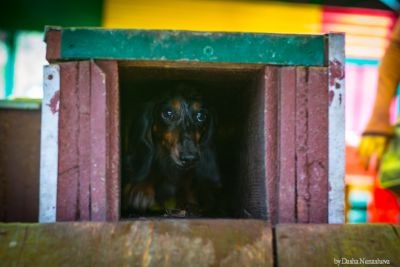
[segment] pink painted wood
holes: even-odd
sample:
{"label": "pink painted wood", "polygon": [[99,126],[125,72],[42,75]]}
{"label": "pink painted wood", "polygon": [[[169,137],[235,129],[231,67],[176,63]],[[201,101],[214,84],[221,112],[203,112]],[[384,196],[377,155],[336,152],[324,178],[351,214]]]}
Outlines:
{"label": "pink painted wood", "polygon": [[98,66],[94,64],[91,64],[91,85],[90,120],[90,134],[91,138],[90,147],[90,188],[91,210],[91,220],[96,221],[106,221],[106,210],[107,204],[106,191],[107,153],[107,117],[106,110],[107,106],[106,101],[107,96],[106,91],[106,87],[104,74]]}
{"label": "pink painted wood", "polygon": [[269,216],[272,223],[327,223],[328,214],[328,106],[329,102],[327,90],[328,82],[327,68],[307,67],[273,67],[267,66],[265,70],[265,159]]}
{"label": "pink painted wood", "polygon": [[306,223],[309,221],[308,217],[309,213],[308,204],[309,206],[310,195],[308,191],[309,183],[307,169],[308,130],[308,117],[307,98],[308,94],[307,90],[308,76],[308,69],[299,66],[296,71],[296,160],[296,188],[297,192],[296,196],[297,200],[297,221],[301,223]]}
{"label": "pink painted wood", "polygon": [[96,61],[96,65],[100,68],[106,77],[107,109],[107,152],[107,179],[106,184],[107,196],[107,208],[106,215],[108,221],[117,221],[119,217],[120,176],[120,136],[119,113],[120,109],[119,104],[119,93],[118,66],[116,61]]}
{"label": "pink painted wood", "polygon": [[277,169],[279,163],[278,160],[277,146],[278,142],[278,122],[277,118],[278,112],[277,107],[278,109],[277,95],[279,83],[278,82],[278,67],[265,67],[265,108],[264,106],[265,117],[264,121],[265,125],[265,130],[264,134],[265,138],[265,157],[266,183],[268,200],[268,211],[270,220],[273,224],[277,223],[279,207],[277,190],[279,183]]}
{"label": "pink painted wood", "polygon": [[60,100],[59,123],[59,140],[58,142],[59,150],[57,197],[57,212],[56,217],[58,221],[75,221],[78,215],[78,190],[79,168],[78,136],[79,114],[77,107],[77,93],[78,63],[72,62],[60,64]]}
{"label": "pink painted wood", "polygon": [[309,208],[309,223],[328,223],[328,102],[328,90],[326,90],[328,83],[328,78],[327,69],[313,67],[309,69],[308,107],[309,111],[308,122],[308,159],[309,193],[311,198]]}
{"label": "pink painted wood", "polygon": [[61,55],[61,31],[57,29],[53,28],[48,28],[50,29],[46,29],[45,40],[46,44],[46,59],[50,62],[52,62],[58,59],[60,59]]}
{"label": "pink painted wood", "polygon": [[[286,67],[266,66],[262,82],[264,98],[264,110],[265,168],[268,216],[272,223],[320,223],[327,222],[328,188],[327,180],[328,142],[328,92],[322,89],[327,87],[327,68]],[[75,220],[114,221],[119,220],[119,177],[120,155],[118,67],[116,61],[102,61],[94,62],[84,61],[77,63],[61,63],[61,73],[59,163],[57,214],[57,221]],[[263,195],[257,191],[253,192],[259,199]],[[249,199],[252,204],[260,200]],[[252,206],[257,214],[262,212]],[[257,143],[251,143],[253,148]]]}
{"label": "pink painted wood", "polygon": [[57,221],[72,221],[81,220],[104,221],[115,221],[119,219],[119,107],[118,70],[116,61],[105,61],[97,63],[86,61],[81,62],[61,63],[61,89],[59,135],[59,164],[57,210]]}
{"label": "pink painted wood", "polygon": [[79,124],[78,128],[79,138],[78,143],[79,155],[78,153],[79,161],[79,215],[77,219],[82,220],[91,220],[90,197],[90,177],[91,173],[90,156],[90,142],[91,138],[90,131],[90,105],[91,101],[90,82],[90,61],[83,61],[79,63],[78,93]]}
{"label": "pink painted wood", "polygon": [[280,138],[279,145],[279,165],[281,166],[279,169],[279,185],[277,188],[279,196],[279,216],[278,221],[282,223],[294,223],[296,220],[296,166],[296,88],[296,67],[289,67],[280,69],[280,87],[278,99],[279,107],[279,113],[278,117]]}

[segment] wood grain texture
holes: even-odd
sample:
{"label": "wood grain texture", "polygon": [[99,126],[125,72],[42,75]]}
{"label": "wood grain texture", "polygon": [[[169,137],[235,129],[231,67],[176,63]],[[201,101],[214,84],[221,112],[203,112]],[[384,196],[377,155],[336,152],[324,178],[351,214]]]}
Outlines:
{"label": "wood grain texture", "polygon": [[241,195],[244,205],[244,216],[252,218],[267,218],[268,213],[267,208],[267,198],[265,172],[265,154],[264,147],[265,139],[264,130],[265,126],[264,117],[265,117],[264,110],[265,105],[264,100],[265,91],[263,71],[260,78],[262,82],[251,85],[246,93],[246,104],[248,116],[244,124],[243,130],[245,138],[243,146],[240,171],[242,172],[240,176],[245,177],[242,182],[242,191]]}
{"label": "wood grain texture", "polygon": [[76,220],[78,213],[78,181],[79,177],[78,136],[79,115],[77,86],[78,78],[78,63],[74,62],[60,64],[60,100],[58,145],[59,147],[57,191],[57,221],[72,221]]}
{"label": "wood grain texture", "polygon": [[[207,32],[155,30],[132,30],[114,29],[66,28],[61,30],[61,50],[59,59],[112,59],[116,60],[181,61],[214,62],[257,64],[301,65],[310,66],[322,66],[326,63],[324,51],[325,35],[275,34],[247,33]],[[322,51],[317,53],[314,51]]]}
{"label": "wood grain texture", "polygon": [[279,201],[278,188],[279,183],[278,166],[278,147],[277,149],[278,141],[278,101],[277,103],[278,95],[278,68],[269,66],[265,68],[264,81],[265,79],[265,104],[264,113],[265,133],[264,131],[265,139],[265,152],[266,178],[269,213],[269,217],[272,223],[274,224],[278,222]]}
{"label": "wood grain texture", "polygon": [[[384,224],[354,225],[302,224],[281,224],[272,229],[270,225],[259,220],[138,220],[132,222],[110,223],[95,223],[91,222],[44,224],[0,224],[0,262],[5,266],[124,266],[128,265],[141,266],[305,266],[345,266],[345,263],[339,264],[334,260],[384,260],[387,264],[368,264],[372,266],[400,266],[400,226]],[[353,266],[368,266],[366,263]]]}
{"label": "wood grain texture", "polygon": [[308,139],[307,164],[309,180],[309,186],[308,188],[310,196],[309,213],[309,223],[328,223],[328,89],[328,74],[326,68],[309,67],[308,98],[308,108],[309,112],[308,119]]}
{"label": "wood grain texture", "polygon": [[118,66],[116,61],[96,61],[95,63],[102,71],[105,75],[106,79],[107,105],[107,162],[107,179],[106,184],[107,196],[107,221],[117,221],[120,217],[119,213],[120,209],[119,207],[120,199],[120,127],[119,120],[120,122],[119,88],[119,79]]}
{"label": "wood grain texture", "polygon": [[308,118],[309,114],[308,105],[308,69],[299,66],[296,70],[296,160],[296,189],[297,221],[300,223],[309,223],[309,203],[310,199],[309,184],[309,175],[307,166],[308,162],[308,143],[309,139],[308,132]]}
{"label": "wood grain texture", "polygon": [[184,266],[259,266],[272,267],[273,263],[271,227],[263,221],[249,220],[161,220],[143,221],[139,221],[119,223],[94,223],[90,222],[53,224],[0,224],[0,262],[5,266],[131,266],[171,266],[175,267]]}
{"label": "wood grain texture", "polygon": [[46,49],[46,59],[50,62],[52,62],[58,59],[60,59],[61,55],[61,31],[60,29],[52,28],[47,28],[46,31],[45,35]]}
{"label": "wood grain texture", "polygon": [[[296,225],[285,224],[276,226],[275,233],[277,247],[276,251],[278,266],[296,266],[300,267],[317,266],[346,266],[351,264],[345,264],[345,260],[361,260],[359,259],[370,260],[379,259],[384,260],[388,260],[390,264],[353,264],[353,266],[400,266],[400,255],[399,251],[400,243],[400,227],[391,225],[332,225],[320,224]],[[335,260],[343,260],[342,264],[338,264]]]}
{"label": "wood grain texture", "polygon": [[91,84],[90,65],[90,61],[81,61],[79,64],[78,91],[79,124],[77,125],[78,137],[78,146],[79,154],[78,152],[79,162],[79,212],[77,220],[91,220],[90,199],[90,194],[91,156],[91,149],[90,145],[91,141],[90,112],[91,95],[90,84]]}
{"label": "wood grain texture", "polygon": [[278,144],[279,148],[279,185],[277,194],[279,194],[279,216],[278,221],[281,223],[291,223],[296,222],[296,138],[296,68],[292,67],[280,68],[280,86],[278,102],[279,108],[279,114],[278,118],[279,126],[279,140]]}
{"label": "wood grain texture", "polygon": [[105,75],[97,65],[91,64],[90,68],[91,74],[91,79],[90,90],[91,94],[90,111],[90,134],[91,138],[90,143],[90,194],[91,216],[91,220],[96,221],[105,221],[107,212],[106,210],[107,204],[106,188],[107,184],[107,170],[108,166],[107,157],[108,150],[107,149],[107,105],[107,94],[105,80],[106,79]]}

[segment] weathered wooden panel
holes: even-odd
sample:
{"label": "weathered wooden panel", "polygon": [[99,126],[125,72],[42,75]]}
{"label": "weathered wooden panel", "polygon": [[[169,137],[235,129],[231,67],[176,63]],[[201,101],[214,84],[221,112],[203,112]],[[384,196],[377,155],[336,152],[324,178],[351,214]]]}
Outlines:
{"label": "weathered wooden panel", "polygon": [[116,62],[103,62],[102,67],[106,70],[105,72],[93,62],[85,61],[71,63],[61,63],[61,88],[59,136],[59,166],[57,208],[57,221],[94,220],[100,221],[119,219],[119,138],[118,75]]}
{"label": "weathered wooden panel", "polygon": [[310,67],[308,77],[308,134],[307,169],[309,180],[309,186],[308,188],[310,196],[309,205],[309,223],[328,223],[328,91],[324,89],[328,87],[328,75],[326,68],[318,68]]}
{"label": "weathered wooden panel", "polygon": [[278,101],[277,103],[278,97],[278,67],[265,67],[264,83],[265,85],[264,111],[265,133],[265,159],[267,195],[268,199],[269,217],[272,223],[274,224],[278,222],[278,217],[279,205],[278,200],[279,196],[277,190],[279,182],[278,169],[278,152],[277,148],[278,140]]}
{"label": "weathered wooden panel", "polygon": [[265,150],[264,152],[265,137],[264,133],[265,125],[264,121],[265,115],[264,106],[265,91],[264,70],[259,75],[256,83],[250,85],[246,92],[246,98],[244,102],[248,116],[243,123],[243,132],[245,137],[242,144],[240,174],[241,180],[240,187],[241,197],[243,205],[243,217],[263,219],[267,218],[268,214],[267,189],[265,175],[266,171],[265,167],[266,163]]}
{"label": "weathered wooden panel", "polygon": [[107,205],[106,188],[107,170],[108,166],[107,161],[107,116],[106,112],[107,106],[106,102],[107,96],[105,80],[106,78],[104,74],[98,66],[94,64],[91,64],[91,85],[90,120],[90,133],[91,137],[90,144],[90,189],[91,211],[91,220],[96,221],[106,221],[106,209]]}
{"label": "weathered wooden panel", "polygon": [[329,142],[329,187],[329,223],[344,223],[344,203],[345,199],[344,194],[345,158],[345,108],[344,104],[345,94],[345,66],[344,35],[330,33],[327,38],[328,44],[327,51],[329,62],[329,93]]}
{"label": "weathered wooden panel", "polygon": [[305,223],[316,222],[320,223],[327,222],[328,192],[328,94],[322,89],[328,87],[327,68],[322,67],[277,67],[266,66],[265,85],[266,89],[265,100],[266,173],[270,217],[273,224],[285,222],[296,222]]}
{"label": "weathered wooden panel", "polygon": [[298,67],[296,75],[296,173],[297,213],[297,221],[303,223],[320,223],[327,222],[328,190],[328,133],[328,98],[327,93],[322,89],[327,87],[327,68],[308,68]]}
{"label": "weathered wooden panel", "polygon": [[60,86],[59,131],[58,139],[59,153],[57,189],[57,205],[56,216],[58,221],[72,221],[76,220],[78,213],[78,194],[79,186],[78,182],[79,176],[79,162],[78,137],[79,113],[77,89],[78,77],[78,63],[74,62],[60,64]]}
{"label": "weathered wooden panel", "polygon": [[91,203],[90,194],[91,160],[91,139],[90,110],[91,96],[90,85],[91,82],[90,61],[83,61],[79,63],[78,91],[78,96],[79,124],[76,125],[78,133],[79,169],[79,202],[78,200],[79,207],[78,220],[90,220],[91,216],[90,203]]}
{"label": "weathered wooden panel", "polygon": [[[325,35],[300,35],[276,34],[201,32],[177,31],[121,30],[72,28],[70,29],[57,29],[61,31],[61,48],[60,59],[105,59],[185,61],[217,62],[271,64],[318,66],[323,66],[326,61],[324,52],[318,53],[314,51],[324,51]],[[48,43],[50,52],[57,49],[51,49],[51,45],[60,45],[55,43]],[[48,29],[48,33],[54,34],[54,29]]]}
{"label": "weathered wooden panel", "polygon": [[5,266],[134,266],[230,266],[273,266],[272,239],[271,228],[264,221],[246,220],[155,220],[153,221],[138,221],[113,224],[109,223],[68,223],[46,224],[0,224],[0,262]]}
{"label": "weathered wooden panel", "polygon": [[55,28],[47,28],[46,30],[45,41],[47,45],[46,48],[46,59],[50,62],[54,61],[60,58],[61,54],[61,31]]}
{"label": "weathered wooden panel", "polygon": [[296,155],[296,68],[292,67],[288,67],[286,68],[281,68],[279,77],[280,85],[279,96],[277,100],[279,107],[279,114],[277,119],[279,123],[279,131],[280,135],[279,140],[279,165],[281,166],[279,169],[279,186],[277,186],[279,197],[279,213],[277,220],[281,223],[289,223],[296,222]]}
{"label": "weathered wooden panel", "polygon": [[58,164],[58,133],[60,89],[60,69],[58,65],[49,65],[44,67],[44,83],[42,105],[41,141],[40,142],[40,175],[39,210],[39,222],[56,222],[57,192]]}
{"label": "weathered wooden panel", "polygon": [[100,67],[106,78],[107,109],[107,166],[107,179],[106,184],[107,196],[107,221],[115,221],[119,219],[120,187],[120,123],[119,125],[120,117],[119,92],[119,79],[118,66],[116,61],[96,61],[95,64]]}
{"label": "weathered wooden panel", "polygon": [[270,225],[262,221],[250,220],[155,220],[114,223],[68,223],[46,224],[0,224],[0,262],[5,266],[155,266],[308,266],[400,266],[400,227],[392,225],[368,225],[282,224],[275,227],[273,236]]}
{"label": "weathered wooden panel", "polygon": [[309,223],[309,207],[308,207],[310,199],[309,186],[309,178],[307,170],[308,161],[307,157],[308,143],[308,117],[309,113],[307,100],[308,94],[308,69],[299,66],[296,70],[296,186],[296,204],[297,210],[296,214],[297,218],[297,222],[304,223]]}
{"label": "weathered wooden panel", "polygon": [[[302,225],[277,225],[275,231],[276,251],[278,266],[298,266],[296,267],[322,266],[400,266],[400,240],[399,236],[400,230],[400,226],[384,225],[318,225],[314,224]],[[386,262],[375,262],[371,262],[375,260],[381,260]]]}

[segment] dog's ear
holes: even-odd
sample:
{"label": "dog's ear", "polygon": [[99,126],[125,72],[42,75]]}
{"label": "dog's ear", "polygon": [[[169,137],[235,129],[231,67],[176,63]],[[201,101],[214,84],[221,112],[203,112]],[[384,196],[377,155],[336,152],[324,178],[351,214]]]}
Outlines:
{"label": "dog's ear", "polygon": [[154,104],[148,102],[144,107],[143,111],[141,111],[141,115],[133,122],[133,132],[130,136],[131,142],[129,148],[130,153],[127,159],[127,167],[129,175],[128,179],[135,182],[139,182],[144,180],[148,176],[154,156],[154,146],[152,138],[153,112]]}
{"label": "dog's ear", "polygon": [[209,146],[207,147],[213,146],[214,142],[214,138],[216,125],[216,119],[214,115],[215,114],[213,110],[210,110],[209,109],[207,117],[208,116],[207,128],[202,138],[202,139],[203,146]]}
{"label": "dog's ear", "polygon": [[214,113],[210,109],[208,116],[208,123],[206,131],[204,134],[201,147],[201,154],[199,163],[196,171],[198,177],[203,177],[200,179],[204,179],[219,186],[220,182],[220,174],[217,161],[217,157],[216,157],[214,140],[215,136],[216,119],[213,115]]}

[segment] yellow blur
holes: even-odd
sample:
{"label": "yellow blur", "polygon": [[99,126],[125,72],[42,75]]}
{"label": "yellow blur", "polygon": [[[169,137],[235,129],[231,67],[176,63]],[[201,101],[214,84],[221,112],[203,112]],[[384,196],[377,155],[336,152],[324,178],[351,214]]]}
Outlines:
{"label": "yellow blur", "polygon": [[321,7],[317,5],[295,4],[290,4],[271,2],[252,1],[202,0],[185,1],[179,0],[105,0],[105,4],[103,18],[103,26],[107,28],[163,29],[214,31],[259,32],[294,33],[321,33],[321,18],[322,14]]}
{"label": "yellow blur", "polygon": [[[385,136],[373,135],[370,136],[366,135],[362,136],[360,144],[358,150],[359,148],[359,155],[361,159],[362,163],[366,169],[369,169],[371,164],[375,166],[376,169],[378,165],[379,164],[375,164],[381,161],[383,155],[386,150],[388,144],[389,138]],[[376,159],[376,163],[370,163],[372,159]]]}

